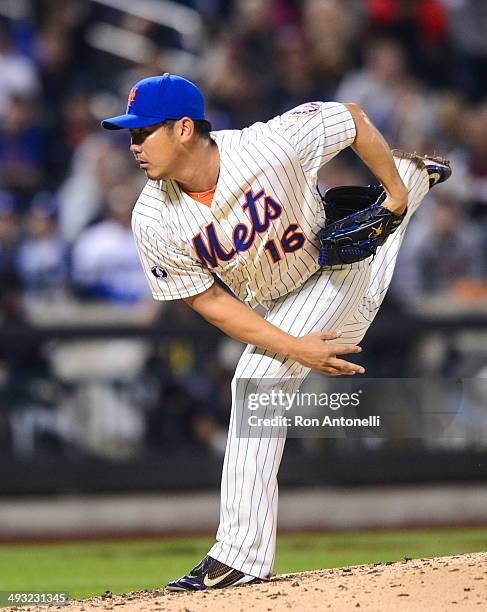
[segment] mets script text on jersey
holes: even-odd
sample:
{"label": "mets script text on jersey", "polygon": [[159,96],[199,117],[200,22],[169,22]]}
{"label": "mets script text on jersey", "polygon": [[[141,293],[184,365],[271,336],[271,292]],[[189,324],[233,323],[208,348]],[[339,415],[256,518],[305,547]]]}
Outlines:
{"label": "mets script text on jersey", "polygon": [[[272,221],[279,218],[282,213],[282,206],[271,196],[266,195],[264,189],[255,194],[250,190],[245,193],[245,202],[242,207],[244,211],[248,213],[250,218],[250,226],[244,223],[237,224],[233,229],[232,237],[233,247],[228,251],[222,246],[213,223],[206,225],[204,237],[200,231],[193,239],[193,244],[201,264],[216,268],[220,261],[225,262],[230,260],[240,252],[247,251],[254,243],[256,235],[267,231]],[[277,263],[282,257],[281,250],[285,253],[293,252],[303,247],[305,240],[304,234],[298,230],[299,226],[291,223],[286,229],[280,239],[281,251],[272,239],[266,242],[265,247],[273,262]],[[257,204],[263,198],[263,220],[260,219]]]}

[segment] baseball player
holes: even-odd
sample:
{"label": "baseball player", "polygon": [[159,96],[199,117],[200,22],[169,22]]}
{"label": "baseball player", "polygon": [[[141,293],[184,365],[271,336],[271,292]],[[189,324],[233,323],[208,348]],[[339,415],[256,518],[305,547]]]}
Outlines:
{"label": "baseball player", "polygon": [[[360,351],[359,344],[375,316],[389,286],[407,222],[431,186],[447,179],[451,172],[446,160],[390,151],[384,139],[357,104],[311,101],[268,121],[244,129],[213,132],[205,117],[203,96],[194,84],[179,76],[166,74],[141,80],[131,89],[125,114],[102,121],[106,129],[130,129],[132,153],[148,179],[133,211],[132,227],[145,275],[156,300],[183,299],[189,306],[228,335],[247,344],[237,366],[232,385],[232,409],[222,476],[220,522],[214,547],[189,574],[167,584],[167,589],[178,591],[228,587],[270,577],[275,555],[278,490],[277,475],[285,440],[285,427],[271,437],[241,437],[243,412],[236,410],[237,401],[245,400],[245,381],[258,379],[261,390],[282,381],[287,390],[297,389],[311,369],[331,376],[361,374],[365,369],[343,357]],[[382,184],[372,197],[351,197],[340,192],[325,206],[333,220],[328,219],[317,186],[317,171],[347,146],[352,148]],[[251,308],[258,303],[266,307],[263,318]],[[215,274],[228,286],[233,295],[214,281]]]}

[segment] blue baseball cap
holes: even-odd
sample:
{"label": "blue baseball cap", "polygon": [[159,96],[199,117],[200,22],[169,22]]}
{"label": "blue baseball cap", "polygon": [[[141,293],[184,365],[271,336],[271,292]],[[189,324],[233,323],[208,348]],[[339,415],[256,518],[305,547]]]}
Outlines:
{"label": "blue baseball cap", "polygon": [[103,120],[101,124],[104,128],[114,130],[126,128],[142,128],[162,122],[168,119],[179,119],[183,117],[188,117],[194,120],[205,120],[203,95],[194,83],[180,76],[166,73],[164,75],[151,77],[141,80],[132,87],[128,97],[127,109],[125,114]]}

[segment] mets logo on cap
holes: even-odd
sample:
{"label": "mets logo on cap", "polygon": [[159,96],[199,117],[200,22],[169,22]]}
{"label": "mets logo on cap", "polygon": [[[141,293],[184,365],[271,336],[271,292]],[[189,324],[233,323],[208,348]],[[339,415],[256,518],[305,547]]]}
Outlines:
{"label": "mets logo on cap", "polygon": [[136,93],[138,88],[135,85],[130,91],[128,98],[128,100],[127,107],[130,108],[135,99]]}

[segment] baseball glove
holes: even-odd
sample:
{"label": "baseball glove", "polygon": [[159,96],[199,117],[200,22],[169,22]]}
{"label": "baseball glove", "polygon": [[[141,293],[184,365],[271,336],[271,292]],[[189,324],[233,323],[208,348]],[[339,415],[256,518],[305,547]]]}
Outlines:
{"label": "baseball glove", "polygon": [[377,248],[384,244],[389,236],[397,229],[402,222],[407,211],[400,215],[394,213],[380,205],[387,198],[382,185],[368,187],[357,186],[349,187],[339,187],[328,190],[325,195],[324,202],[326,217],[326,225],[320,232],[318,236],[321,246],[318,262],[322,267],[355,263],[376,254]]}

